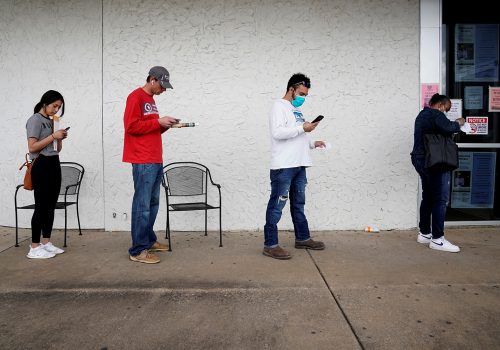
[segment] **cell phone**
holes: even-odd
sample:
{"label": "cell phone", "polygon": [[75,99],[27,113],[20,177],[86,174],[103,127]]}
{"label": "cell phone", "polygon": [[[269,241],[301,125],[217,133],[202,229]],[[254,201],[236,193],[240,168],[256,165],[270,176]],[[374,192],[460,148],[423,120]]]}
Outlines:
{"label": "cell phone", "polygon": [[70,127],[68,127],[64,129],[66,130],[64,131],[68,131],[70,128]]}
{"label": "cell phone", "polygon": [[312,122],[313,123],[315,123],[320,121],[325,117],[322,115],[317,115],[319,116],[315,118]]}

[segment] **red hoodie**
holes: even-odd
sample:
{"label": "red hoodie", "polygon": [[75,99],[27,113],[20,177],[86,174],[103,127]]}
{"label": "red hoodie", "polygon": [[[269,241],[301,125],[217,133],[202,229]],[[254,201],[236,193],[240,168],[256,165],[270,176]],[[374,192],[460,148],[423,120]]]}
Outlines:
{"label": "red hoodie", "polygon": [[142,88],[138,88],[128,95],[124,116],[124,129],[125,133],[124,137],[123,162],[134,163],[163,163],[162,156],[162,142],[161,135],[164,131],[158,122],[159,114],[153,97],[146,93]]}

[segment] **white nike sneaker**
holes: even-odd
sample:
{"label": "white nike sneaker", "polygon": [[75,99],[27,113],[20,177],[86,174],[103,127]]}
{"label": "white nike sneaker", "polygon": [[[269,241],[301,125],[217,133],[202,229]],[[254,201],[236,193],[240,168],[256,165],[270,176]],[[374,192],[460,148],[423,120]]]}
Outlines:
{"label": "white nike sneaker", "polygon": [[423,244],[430,244],[432,238],[432,234],[422,234],[420,231],[417,238],[417,242]]}
{"label": "white nike sneaker", "polygon": [[30,247],[29,253],[27,254],[27,258],[34,259],[47,259],[55,257],[56,254],[50,252],[44,249],[43,245],[40,244],[40,245],[35,248]]}
{"label": "white nike sneaker", "polygon": [[46,243],[48,244],[41,244],[45,250],[49,252],[58,255],[56,254],[60,254],[64,253],[64,250],[55,246],[50,242]]}
{"label": "white nike sneaker", "polygon": [[437,239],[431,239],[431,241],[429,244],[429,248],[442,251],[451,252],[453,253],[460,252],[460,248],[457,246],[446,240],[444,236]]}

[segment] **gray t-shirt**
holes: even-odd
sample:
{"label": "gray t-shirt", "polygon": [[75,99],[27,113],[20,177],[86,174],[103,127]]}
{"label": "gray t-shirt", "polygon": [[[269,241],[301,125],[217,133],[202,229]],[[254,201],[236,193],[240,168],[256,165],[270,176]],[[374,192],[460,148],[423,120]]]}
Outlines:
{"label": "gray t-shirt", "polygon": [[[51,119],[45,117],[38,113],[34,113],[28,120],[26,124],[27,138],[36,138],[37,140],[41,140],[49,136],[53,133],[53,123]],[[30,153],[30,159],[35,159],[39,154],[43,154],[45,156],[51,156],[58,155],[58,153],[55,149],[52,142],[39,152],[35,153]]]}

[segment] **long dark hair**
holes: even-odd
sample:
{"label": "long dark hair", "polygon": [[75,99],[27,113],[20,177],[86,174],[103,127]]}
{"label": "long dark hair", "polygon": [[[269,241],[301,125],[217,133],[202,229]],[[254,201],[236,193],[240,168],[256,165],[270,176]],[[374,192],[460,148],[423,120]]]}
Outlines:
{"label": "long dark hair", "polygon": [[62,102],[62,106],[61,117],[64,115],[65,105],[63,96],[57,91],[53,90],[49,90],[42,95],[40,102],[37,103],[34,108],[34,113],[38,113],[43,106],[46,105],[50,104],[56,101],[61,100]]}

